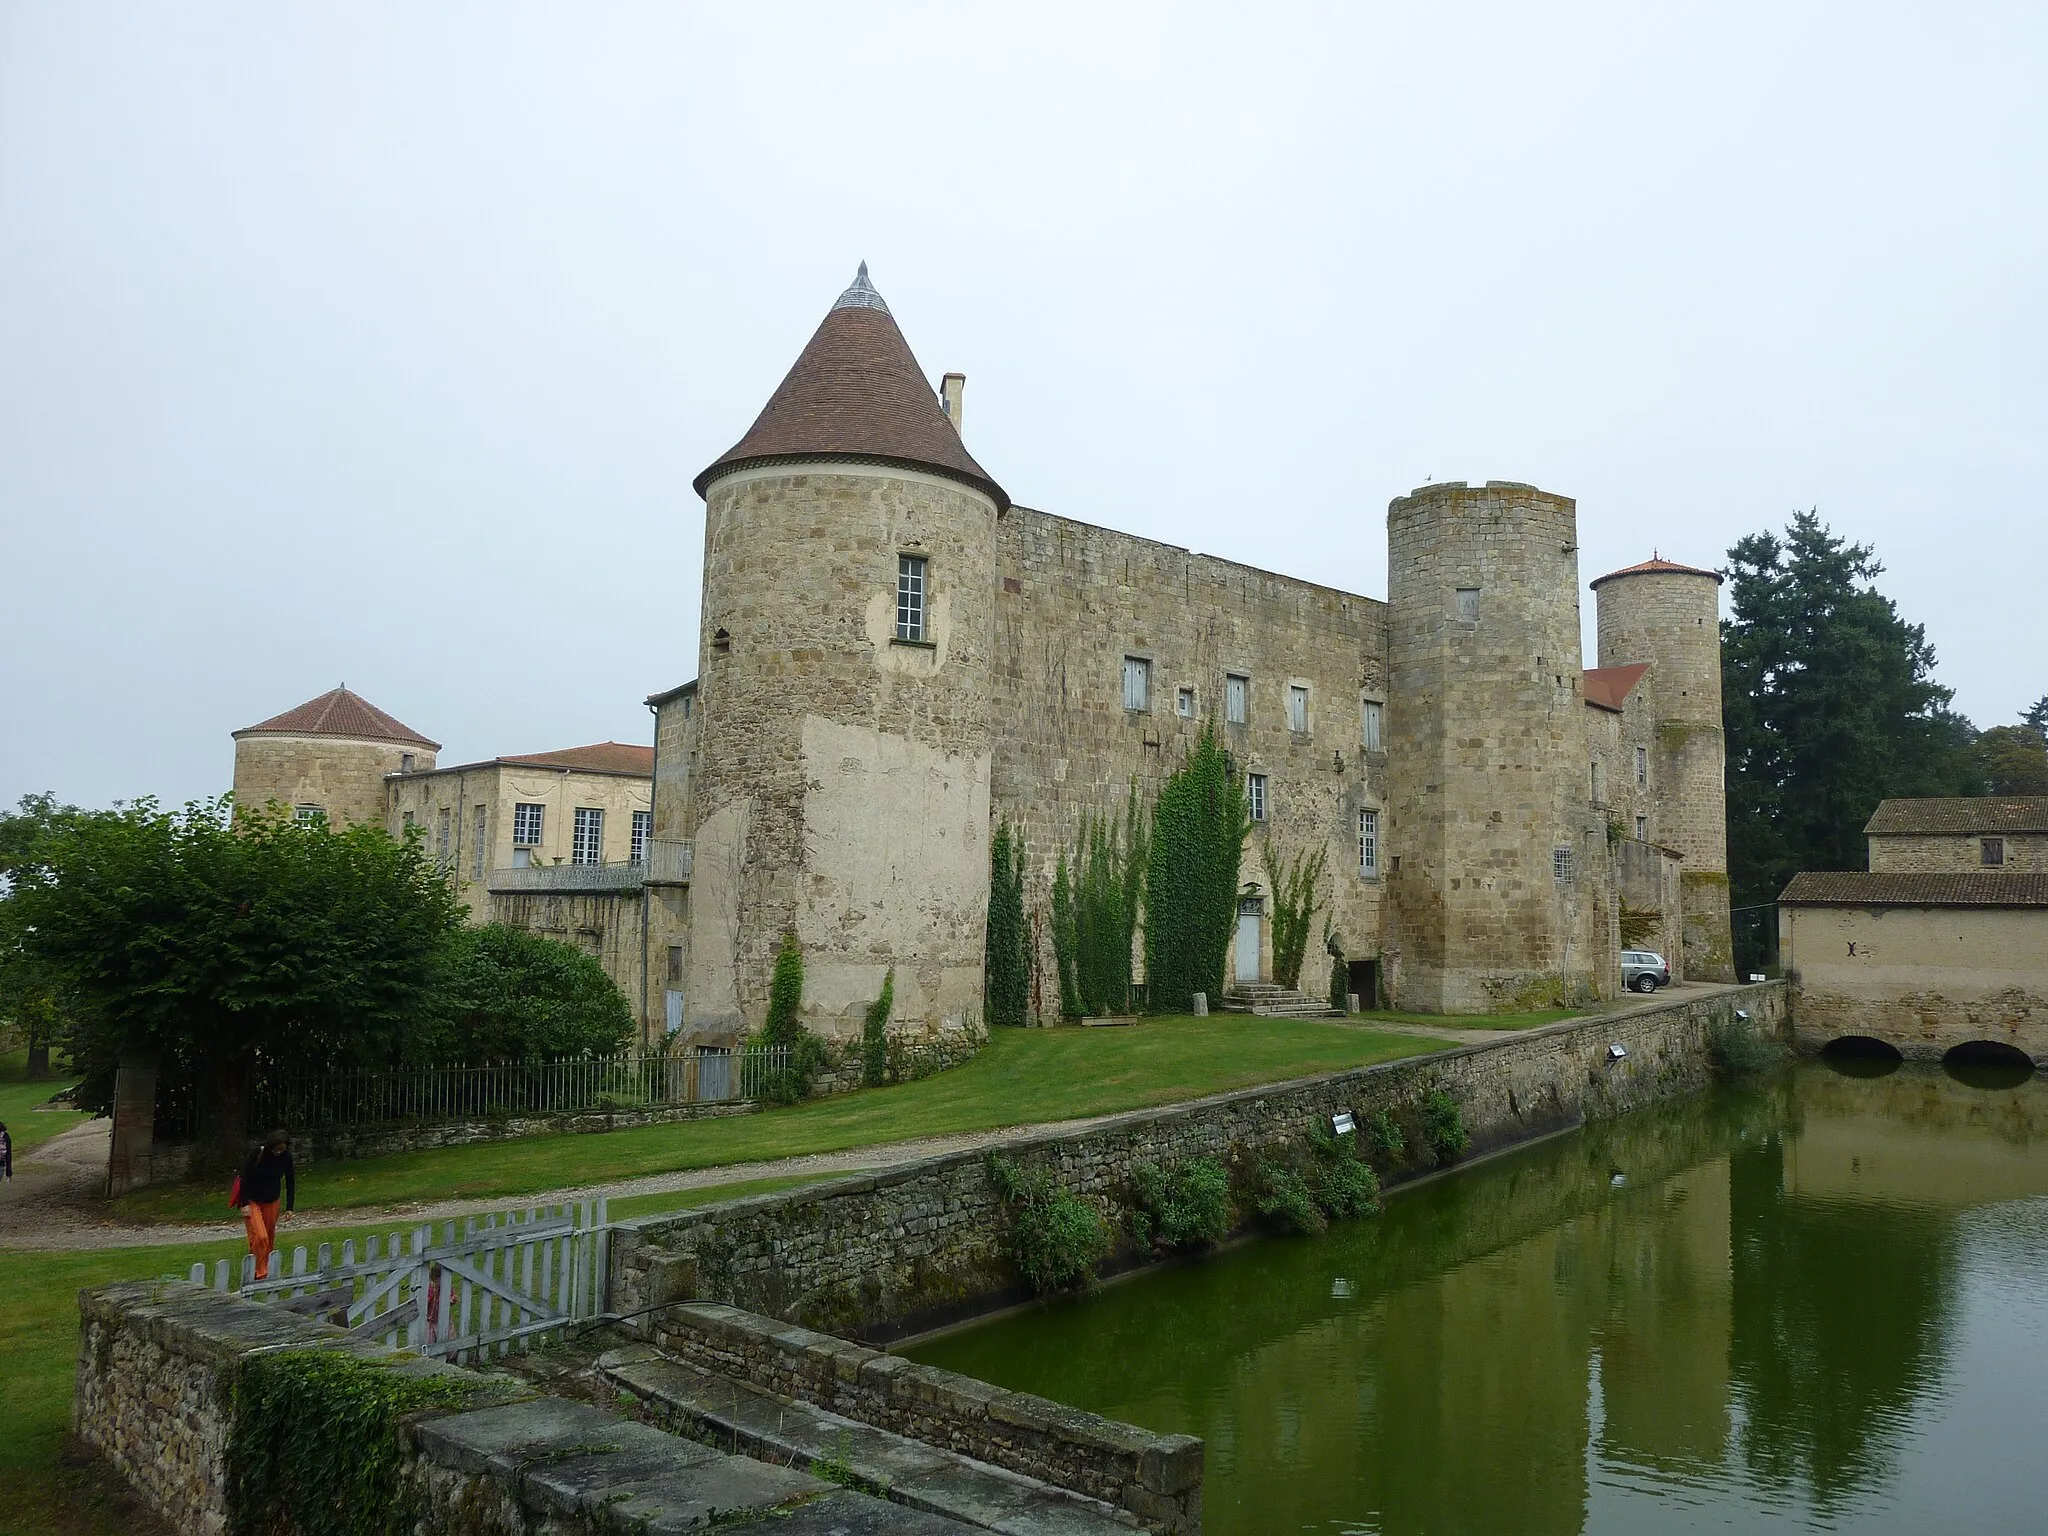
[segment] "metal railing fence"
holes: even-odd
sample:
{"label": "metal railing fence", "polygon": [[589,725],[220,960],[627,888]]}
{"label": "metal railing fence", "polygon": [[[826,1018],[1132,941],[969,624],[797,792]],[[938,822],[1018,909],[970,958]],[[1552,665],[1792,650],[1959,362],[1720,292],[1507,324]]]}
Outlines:
{"label": "metal railing fence", "polygon": [[567,1059],[278,1074],[259,1079],[252,1096],[250,1124],[295,1130],[396,1121],[447,1121],[519,1114],[555,1114],[648,1108],[760,1098],[771,1076],[789,1068],[788,1048],[749,1047],[731,1051],[695,1047],[685,1052],[638,1052]]}

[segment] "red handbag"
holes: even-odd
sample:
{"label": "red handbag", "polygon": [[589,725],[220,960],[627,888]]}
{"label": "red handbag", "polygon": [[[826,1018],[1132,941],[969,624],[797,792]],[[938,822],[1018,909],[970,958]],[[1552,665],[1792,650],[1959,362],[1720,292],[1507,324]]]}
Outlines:
{"label": "red handbag", "polygon": [[232,1208],[240,1208],[243,1204],[241,1192],[241,1178],[238,1173],[233,1181],[227,1203]]}

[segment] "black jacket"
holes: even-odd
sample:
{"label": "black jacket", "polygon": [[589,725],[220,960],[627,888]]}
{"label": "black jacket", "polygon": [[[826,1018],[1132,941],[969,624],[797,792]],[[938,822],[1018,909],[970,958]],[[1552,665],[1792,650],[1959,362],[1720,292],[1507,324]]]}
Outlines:
{"label": "black jacket", "polygon": [[295,1171],[290,1151],[270,1156],[265,1148],[259,1147],[250,1154],[240,1174],[240,1193],[242,1201],[263,1204],[278,1201],[281,1189],[285,1211],[293,1210],[295,1203]]}

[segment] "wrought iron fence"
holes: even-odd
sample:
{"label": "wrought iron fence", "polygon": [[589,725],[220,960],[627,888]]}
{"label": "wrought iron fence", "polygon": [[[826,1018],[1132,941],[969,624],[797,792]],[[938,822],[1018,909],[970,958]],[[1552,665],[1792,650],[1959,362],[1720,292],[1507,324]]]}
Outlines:
{"label": "wrought iron fence", "polygon": [[698,1047],[685,1052],[641,1053],[501,1063],[283,1074],[260,1079],[253,1095],[250,1123],[292,1129],[398,1121],[447,1121],[519,1114],[552,1114],[635,1109],[760,1098],[771,1077],[789,1068],[788,1048],[751,1047],[729,1051]]}

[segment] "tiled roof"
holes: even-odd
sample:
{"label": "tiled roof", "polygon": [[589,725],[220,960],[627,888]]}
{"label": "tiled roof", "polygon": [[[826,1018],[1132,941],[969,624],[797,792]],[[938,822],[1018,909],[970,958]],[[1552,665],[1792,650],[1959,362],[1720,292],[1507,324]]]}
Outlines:
{"label": "tiled roof", "polygon": [[438,751],[440,744],[428,739],[343,686],[333,690],[274,717],[231,734],[236,738],[253,733],[274,733],[404,742]]}
{"label": "tiled roof", "polygon": [[1586,669],[1583,675],[1583,696],[1589,705],[1621,713],[1627,698],[1649,669],[1648,662]]}
{"label": "tiled roof", "polygon": [[2008,833],[2048,832],[2048,796],[1986,796],[1949,798],[1893,799],[1882,801],[1864,829],[1866,835]]}
{"label": "tiled roof", "polygon": [[1605,583],[1621,577],[1642,574],[1676,574],[1709,577],[1718,583],[1723,579],[1718,572],[1667,561],[1654,556],[1651,560],[1608,573],[1593,580],[1589,586],[1595,590]]}
{"label": "tiled roof", "polygon": [[618,743],[609,741],[576,748],[526,755],[500,757],[496,761],[504,765],[590,771],[615,774],[651,776],[654,770],[654,751],[652,747]]}
{"label": "tiled roof", "polygon": [[1922,873],[1802,872],[1795,877],[1779,898],[1780,904],[1837,906],[2048,907],[2048,873]]}
{"label": "tiled roof", "polygon": [[918,468],[966,483],[992,497],[1000,511],[1009,508],[1009,497],[968,453],[879,294],[868,284],[864,262],[857,279],[831,310],[745,436],[692,482],[701,496],[719,476],[744,467],[787,459],[881,462]]}
{"label": "tiled roof", "polygon": [[698,687],[698,680],[693,678],[687,682],[669,689],[648,696],[643,702],[650,707],[665,704],[688,693],[696,691]]}

